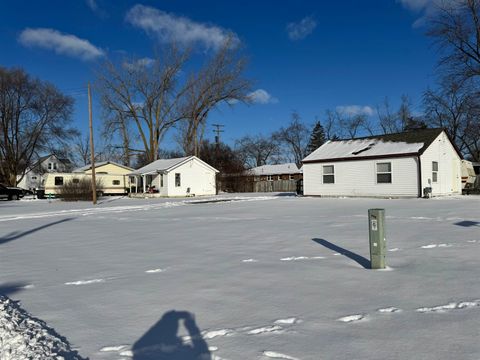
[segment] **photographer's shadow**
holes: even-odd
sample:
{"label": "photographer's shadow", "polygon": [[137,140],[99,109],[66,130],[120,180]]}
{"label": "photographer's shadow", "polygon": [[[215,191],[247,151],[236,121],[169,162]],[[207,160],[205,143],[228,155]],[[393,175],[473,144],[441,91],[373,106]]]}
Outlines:
{"label": "photographer's shadow", "polygon": [[[202,337],[193,314],[186,311],[178,311],[172,310],[164,314],[161,319],[140,338],[132,347],[133,356],[133,360],[211,360],[211,356],[207,344]],[[183,324],[187,330],[191,340],[191,344],[186,344],[178,334],[178,330],[181,323],[183,319]]]}

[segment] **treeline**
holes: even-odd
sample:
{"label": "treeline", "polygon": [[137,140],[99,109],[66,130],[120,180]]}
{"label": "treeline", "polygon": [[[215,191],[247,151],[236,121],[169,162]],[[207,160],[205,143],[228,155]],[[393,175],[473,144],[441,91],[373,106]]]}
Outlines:
{"label": "treeline", "polygon": [[[445,129],[466,158],[480,162],[480,30],[480,0],[441,2],[438,9],[427,17],[427,34],[438,49],[437,83],[435,88],[425,90],[420,106],[415,112],[408,96],[402,96],[397,107],[393,107],[387,98],[374,108],[362,109],[334,108],[308,121],[301,118],[301,112],[292,112],[289,124],[269,134],[253,133],[236,140],[232,146],[221,143],[211,143],[206,137],[209,114],[223,103],[229,106],[252,102],[252,81],[245,76],[247,58],[234,40],[229,38],[221,48],[202,57],[202,66],[195,66],[198,55],[187,49],[181,49],[172,44],[157,50],[155,58],[109,60],[98,67],[96,83],[94,87],[102,109],[102,139],[96,159],[116,161],[128,166],[138,167],[157,159],[190,155],[198,156],[225,173],[238,173],[244,169],[271,163],[294,162],[300,165],[302,159],[327,140],[407,131],[428,127],[440,127]],[[81,166],[90,162],[88,137],[72,127],[73,100],[48,82],[33,78],[20,69],[0,68],[0,181],[14,186],[41,154],[53,152]],[[178,147],[174,150],[164,150],[161,145],[168,132],[173,132]]]}

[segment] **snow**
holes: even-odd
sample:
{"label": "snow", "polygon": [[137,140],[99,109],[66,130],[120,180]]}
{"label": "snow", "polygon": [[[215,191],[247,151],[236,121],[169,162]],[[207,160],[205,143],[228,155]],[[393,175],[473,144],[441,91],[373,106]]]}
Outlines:
{"label": "snow", "polygon": [[[426,199],[309,198],[268,194],[226,194],[193,202],[189,199],[146,199],[104,198],[100,204],[35,201],[0,202],[0,292],[3,296],[0,314],[0,360],[26,359],[29,355],[4,355],[6,343],[15,338],[16,350],[31,353],[45,341],[69,352],[77,351],[83,357],[102,360],[146,360],[147,350],[175,359],[176,354],[196,354],[205,359],[299,359],[475,359],[479,358],[480,289],[478,277],[478,260],[480,256],[480,235],[478,226],[459,226],[459,222],[476,222],[480,217],[480,198],[475,196]],[[372,271],[357,260],[369,257],[367,215],[368,208],[386,208],[388,271]],[[52,336],[37,342],[32,340],[42,329]],[[18,319],[34,319],[30,321],[11,321],[14,311]],[[42,354],[37,359],[49,359],[55,356]]]}
{"label": "snow", "polygon": [[72,350],[67,340],[59,335],[42,321],[31,316],[15,302],[4,296],[0,296],[0,359],[5,360],[53,359],[78,360],[83,359],[76,351]]}
{"label": "snow", "polygon": [[328,141],[319,148],[305,158],[304,161],[321,160],[345,158],[350,158],[354,159],[358,157],[385,155],[394,155],[418,153],[420,149],[424,146],[424,142],[418,143],[414,143],[386,141],[386,142],[379,139],[357,139],[355,140]]}

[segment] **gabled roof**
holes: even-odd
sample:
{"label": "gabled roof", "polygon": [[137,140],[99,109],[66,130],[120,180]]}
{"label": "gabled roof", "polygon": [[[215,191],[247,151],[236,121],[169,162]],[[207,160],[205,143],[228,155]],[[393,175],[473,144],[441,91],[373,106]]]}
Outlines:
{"label": "gabled roof", "polygon": [[259,176],[264,175],[271,175],[294,174],[300,174],[301,172],[295,163],[287,163],[285,164],[269,165],[265,165],[253,168],[248,171],[249,175]]}
{"label": "gabled roof", "polygon": [[437,129],[424,129],[399,133],[365,137],[347,140],[336,140],[327,142],[304,159],[304,163],[348,160],[389,157],[410,156],[421,155],[444,130],[437,127]]}
{"label": "gabled roof", "polygon": [[130,175],[141,175],[159,173],[164,173],[170,171],[179,166],[189,161],[190,160],[195,159],[199,161],[205,165],[209,168],[216,172],[220,172],[200,159],[194,156],[190,156],[186,157],[169,159],[160,159],[153,162],[143,167],[132,172]]}
{"label": "gabled roof", "polygon": [[[108,161],[105,161],[101,162],[96,162],[95,165],[96,170],[97,168],[105,165],[112,164],[119,167],[129,170],[133,170],[133,168],[128,167],[124,165],[116,163],[117,162]],[[74,173],[82,173],[91,169],[93,165],[89,164],[88,165],[81,167],[78,168],[73,170]]]}

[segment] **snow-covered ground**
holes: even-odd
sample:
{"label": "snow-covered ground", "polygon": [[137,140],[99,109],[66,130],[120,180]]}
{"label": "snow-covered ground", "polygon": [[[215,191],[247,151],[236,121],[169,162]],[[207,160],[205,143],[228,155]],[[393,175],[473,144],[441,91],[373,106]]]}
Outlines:
{"label": "snow-covered ground", "polygon": [[[59,201],[34,201],[0,202],[0,293],[20,302],[19,314],[40,319],[68,340],[81,356],[99,360],[198,359],[480,359],[480,198],[472,196],[437,199],[338,199],[246,194],[237,196],[225,195],[214,198],[223,201],[207,202],[202,199],[135,199],[107,198],[95,207],[87,203],[66,203]],[[387,210],[387,271],[368,270],[368,242],[367,209],[380,207]],[[1,298],[0,310],[5,317],[7,298]],[[8,334],[0,327],[0,349]],[[2,353],[0,359],[10,359]]]}

